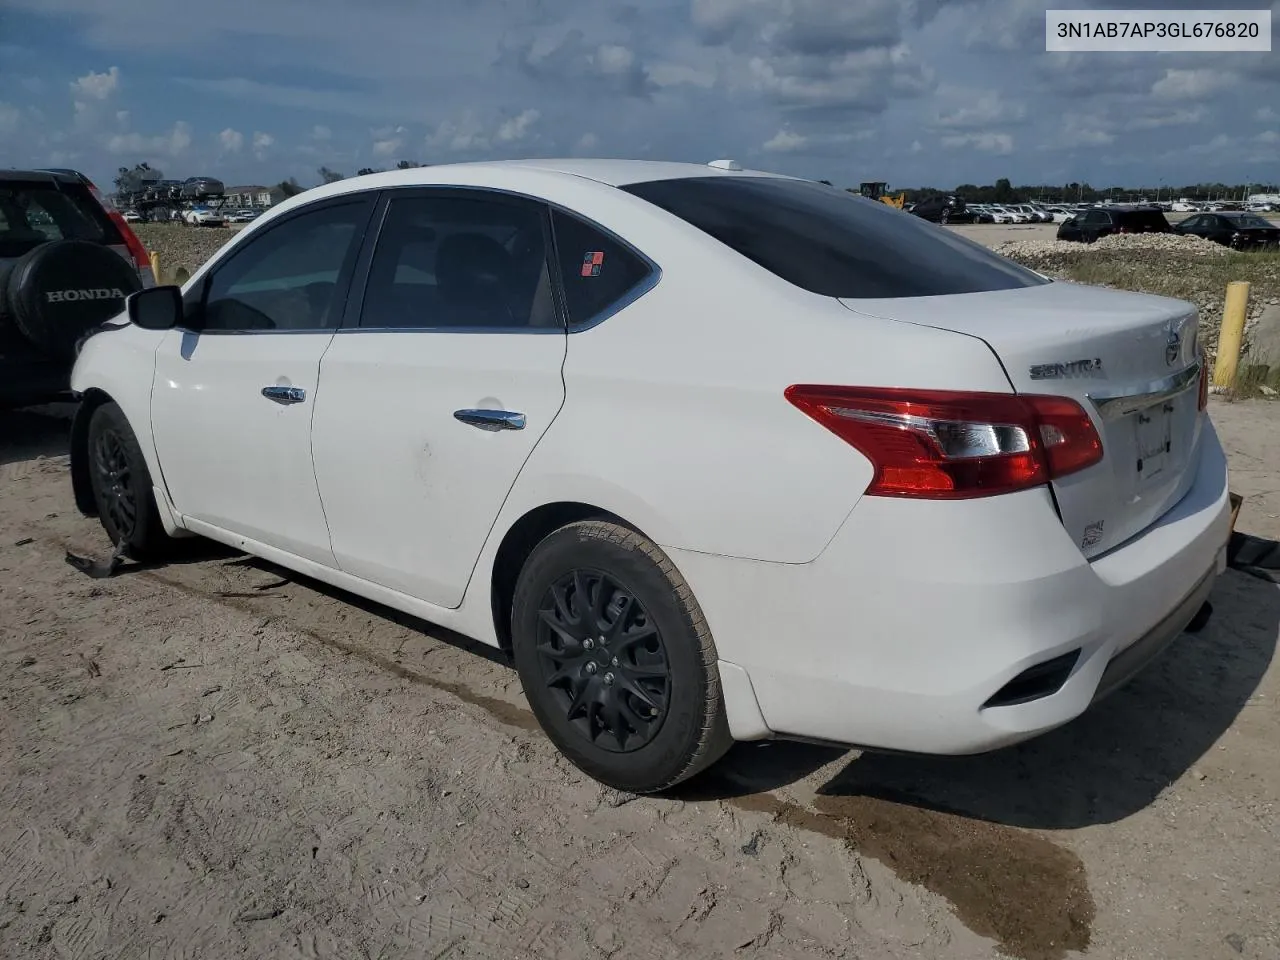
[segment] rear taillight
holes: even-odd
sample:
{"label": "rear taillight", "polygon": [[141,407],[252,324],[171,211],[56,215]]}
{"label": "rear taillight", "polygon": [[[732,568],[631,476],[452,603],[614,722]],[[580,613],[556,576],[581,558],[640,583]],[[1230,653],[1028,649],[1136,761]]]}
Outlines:
{"label": "rear taillight", "polygon": [[150,256],[144,245],[118,211],[109,210],[108,214],[122,237],[139,271],[148,271],[151,267]]}
{"label": "rear taillight", "polygon": [[85,179],[87,187],[114,225],[124,241],[130,255],[139,271],[144,274],[151,269],[150,257],[145,247],[119,211],[96,187],[93,183]]}
{"label": "rear taillight", "polygon": [[1087,412],[1073,400],[1061,397],[805,385],[788,386],[784,396],[801,411],[864,453],[876,470],[866,494],[880,496],[958,499],[996,495],[1037,486],[1095,464],[1103,457],[1102,443]]}

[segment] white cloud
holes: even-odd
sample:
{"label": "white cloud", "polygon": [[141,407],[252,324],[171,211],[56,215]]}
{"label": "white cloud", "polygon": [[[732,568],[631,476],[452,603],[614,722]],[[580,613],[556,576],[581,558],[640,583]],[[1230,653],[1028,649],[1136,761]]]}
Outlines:
{"label": "white cloud", "polygon": [[809,143],[808,138],[793,131],[781,128],[774,136],[762,145],[763,150],[771,152],[795,152],[802,151]]}
{"label": "white cloud", "polygon": [[1223,71],[1208,69],[1167,69],[1163,77],[1153,84],[1150,91],[1153,96],[1162,99],[1175,100],[1200,99],[1210,96],[1227,86],[1231,81],[1231,76]]}
{"label": "white cloud", "polygon": [[598,145],[598,138],[596,134],[591,132],[585,132],[577,141],[574,147],[574,151],[578,153],[588,152],[594,150]]}
{"label": "white cloud", "polygon": [[496,138],[499,142],[510,143],[518,142],[527,138],[534,124],[541,118],[540,110],[530,108],[523,111],[517,116],[506,120],[499,127],[496,134]]}
{"label": "white cloud", "polygon": [[608,74],[624,74],[633,69],[636,62],[636,54],[629,48],[624,46],[607,44],[599,47],[593,58],[593,62],[600,72]]}
{"label": "white cloud", "polygon": [[237,153],[243,148],[244,142],[244,136],[241,132],[231,128],[226,128],[219,133],[218,138],[221,149],[225,152],[230,153]]}
{"label": "white cloud", "polygon": [[711,70],[687,64],[668,62],[659,62],[649,65],[648,70],[649,79],[658,87],[668,87],[682,85],[688,85],[708,89],[714,86],[717,74]]}
{"label": "white cloud", "polygon": [[425,147],[428,153],[435,150],[446,149],[455,152],[463,152],[488,150],[489,140],[483,131],[483,127],[472,111],[466,111],[459,120],[447,120],[440,123],[434,132],[424,138]]}
{"label": "white cloud", "polygon": [[184,121],[177,121],[167,134],[147,136],[138,132],[131,132],[112,135],[106,140],[105,147],[108,152],[114,155],[127,155],[145,158],[152,155],[178,156],[190,147],[192,140],[192,132],[190,124]]}
{"label": "white cloud", "polygon": [[103,73],[96,73],[92,71],[85,75],[74,80],[70,85],[73,95],[78,99],[103,101],[113,94],[118,87],[120,74],[118,67],[113,66]]}
{"label": "white cloud", "polygon": [[920,154],[924,149],[923,145],[920,140],[914,140],[911,145],[909,151],[912,154]]}
{"label": "white cloud", "polygon": [[332,132],[329,127],[322,125],[316,125],[312,128],[311,135],[312,139],[319,141],[329,141],[332,137]]}
{"label": "white cloud", "polygon": [[1206,112],[1205,107],[1197,107],[1192,109],[1177,110],[1170,113],[1143,117],[1136,117],[1131,121],[1134,128],[1139,129],[1154,129],[1171,126],[1189,125],[1199,123],[1204,119]]}
{"label": "white cloud", "polygon": [[938,97],[947,105],[938,113],[935,123],[938,127],[958,129],[984,129],[992,125],[1019,122],[1026,116],[1026,108],[1023,104],[1004,100],[997,91],[987,91],[958,87],[946,86],[938,89]]}
{"label": "white cloud", "polygon": [[957,135],[944,136],[941,141],[943,146],[957,148],[969,148],[982,152],[998,155],[1006,155],[1012,152],[1014,144],[1012,136],[1006,133],[988,132],[977,132]]}
{"label": "white cloud", "polygon": [[1254,139],[1258,142],[1266,144],[1275,144],[1280,143],[1280,132],[1273,130],[1268,130],[1257,135]]}
{"label": "white cloud", "polygon": [[260,160],[264,158],[267,152],[275,144],[275,138],[271,134],[259,131],[255,131],[252,137],[252,147],[255,157]]}
{"label": "white cloud", "polygon": [[1263,122],[1268,122],[1280,120],[1280,113],[1270,106],[1263,106],[1258,109],[1255,114],[1256,119]]}
{"label": "white cloud", "polygon": [[391,139],[375,140],[371,149],[374,156],[382,158],[388,158],[394,156],[399,153],[404,141],[399,138],[389,138]]}

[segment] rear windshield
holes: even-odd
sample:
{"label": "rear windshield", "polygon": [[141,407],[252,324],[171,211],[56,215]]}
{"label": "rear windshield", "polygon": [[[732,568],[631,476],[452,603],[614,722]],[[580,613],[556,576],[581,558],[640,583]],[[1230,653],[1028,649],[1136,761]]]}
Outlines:
{"label": "rear windshield", "polygon": [[80,185],[0,180],[0,256],[11,257],[18,256],[47,241],[66,239],[82,239],[100,243],[120,243],[101,208],[84,187]]}
{"label": "rear windshield", "polygon": [[1132,227],[1142,227],[1147,226],[1162,230],[1170,228],[1168,222],[1160,210],[1133,210],[1131,211],[1121,211],[1116,214],[1116,224]]}
{"label": "rear windshield", "polygon": [[834,187],[809,181],[762,177],[727,177],[715,176],[645,182],[620,188],[683,219],[788,282],[818,295],[855,299],[923,297],[1027,287],[1049,282],[1040,276],[943,227]]}

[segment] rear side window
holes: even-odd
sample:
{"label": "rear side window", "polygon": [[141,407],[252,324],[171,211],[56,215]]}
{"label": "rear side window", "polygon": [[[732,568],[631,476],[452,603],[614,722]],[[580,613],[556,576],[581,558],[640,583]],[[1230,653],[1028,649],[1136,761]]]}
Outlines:
{"label": "rear side window", "polygon": [[81,239],[99,243],[116,243],[120,242],[102,210],[86,189],[79,185],[0,180],[0,256],[19,256],[34,247],[49,241],[67,239]]}
{"label": "rear side window", "polygon": [[875,202],[826,185],[806,181],[746,176],[742,177],[704,177],[645,182],[621,188],[685,220],[781,278],[812,293],[841,298],[896,298],[933,296],[1027,287],[1048,282],[1034,273],[949,230]]}
{"label": "rear side window", "polygon": [[595,227],[571,215],[555,209],[553,213],[553,227],[570,325],[578,325],[589,322],[606,311],[616,309],[639,290],[640,286],[652,273],[652,267],[632,250]]}
{"label": "rear side window", "polygon": [[1171,229],[1161,210],[1134,210],[1120,212],[1116,218],[1117,226],[1140,229],[1145,228],[1160,231]]}

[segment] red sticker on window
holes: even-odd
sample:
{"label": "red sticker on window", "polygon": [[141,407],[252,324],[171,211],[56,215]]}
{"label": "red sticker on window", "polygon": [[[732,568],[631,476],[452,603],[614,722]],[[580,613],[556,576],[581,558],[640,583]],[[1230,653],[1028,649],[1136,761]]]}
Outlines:
{"label": "red sticker on window", "polygon": [[581,277],[592,277],[599,276],[604,257],[603,251],[594,251],[585,253],[582,265],[581,272]]}

